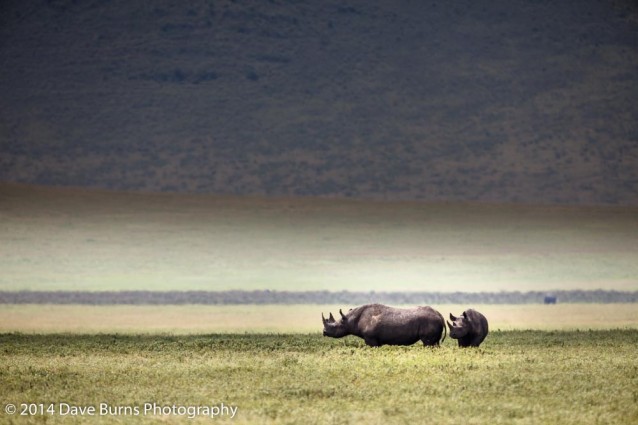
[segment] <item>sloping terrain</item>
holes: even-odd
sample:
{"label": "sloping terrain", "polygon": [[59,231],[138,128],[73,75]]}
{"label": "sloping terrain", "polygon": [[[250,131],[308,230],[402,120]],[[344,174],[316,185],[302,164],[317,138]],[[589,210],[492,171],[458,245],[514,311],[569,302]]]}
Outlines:
{"label": "sloping terrain", "polygon": [[362,1],[192,1],[159,0],[154,2],[53,0],[49,1],[2,1],[0,14],[0,179],[54,185],[81,185],[118,189],[187,191],[263,195],[319,195],[398,199],[459,199],[501,201],[638,204],[638,30],[635,1],[578,1],[410,2]]}
{"label": "sloping terrain", "polygon": [[56,189],[0,183],[0,291],[32,290],[97,291],[125,290],[176,291],[268,290],[285,291],[348,291],[471,292],[589,290],[637,291],[638,287],[638,213],[635,207],[603,207],[492,205],[452,203],[386,202],[281,198],[222,197],[205,195],[117,193],[76,189]]}

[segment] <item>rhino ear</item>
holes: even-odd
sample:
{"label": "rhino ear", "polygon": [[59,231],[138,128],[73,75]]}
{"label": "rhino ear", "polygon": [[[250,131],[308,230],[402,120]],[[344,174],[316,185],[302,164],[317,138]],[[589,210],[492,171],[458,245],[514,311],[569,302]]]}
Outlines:
{"label": "rhino ear", "polygon": [[452,321],[456,321],[457,320],[457,316],[456,318],[451,312],[449,316]]}

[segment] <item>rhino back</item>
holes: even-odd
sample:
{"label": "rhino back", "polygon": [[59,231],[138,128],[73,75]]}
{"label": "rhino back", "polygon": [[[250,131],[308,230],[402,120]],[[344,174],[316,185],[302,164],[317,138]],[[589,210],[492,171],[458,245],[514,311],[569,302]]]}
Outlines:
{"label": "rhino back", "polygon": [[471,333],[478,336],[486,336],[488,332],[488,323],[486,317],[478,311],[471,309],[466,311],[467,317],[471,325]]}
{"label": "rhino back", "polygon": [[[383,306],[375,305],[362,311],[359,317],[357,329],[363,336],[374,336],[386,340],[397,340],[412,343],[416,342],[423,333],[432,332],[438,321],[439,313],[430,308],[420,307],[412,309],[402,309]],[[441,315],[440,320],[442,327],[443,319]]]}

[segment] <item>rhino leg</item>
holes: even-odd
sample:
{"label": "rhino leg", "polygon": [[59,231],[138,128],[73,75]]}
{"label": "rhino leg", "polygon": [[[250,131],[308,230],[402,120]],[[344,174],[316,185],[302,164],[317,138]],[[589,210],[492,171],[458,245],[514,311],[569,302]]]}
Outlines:
{"label": "rhino leg", "polygon": [[431,347],[435,346],[439,346],[439,339],[427,338],[426,338],[421,339],[421,340],[424,346],[431,346]]}
{"label": "rhino leg", "polygon": [[477,347],[483,342],[484,338],[485,337],[478,335],[480,336],[476,336],[472,341],[470,345],[476,347]]}
{"label": "rhino leg", "polygon": [[364,340],[366,344],[367,345],[371,347],[376,347],[380,346],[380,345],[379,341],[375,338],[366,337]]}
{"label": "rhino leg", "polygon": [[469,338],[459,338],[458,341],[458,346],[461,347],[468,347],[472,345],[472,340]]}
{"label": "rhino leg", "polygon": [[467,337],[461,338],[458,339],[458,343],[459,347],[478,347],[481,343],[483,341],[484,337],[479,335],[468,335]]}

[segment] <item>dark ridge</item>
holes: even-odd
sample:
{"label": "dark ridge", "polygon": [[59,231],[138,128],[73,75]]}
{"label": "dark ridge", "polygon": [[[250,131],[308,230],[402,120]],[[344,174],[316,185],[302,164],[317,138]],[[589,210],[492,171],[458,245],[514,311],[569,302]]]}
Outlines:
{"label": "dark ridge", "polygon": [[30,1],[2,0],[0,8],[0,180],[54,186],[78,186],[133,191],[191,192],[267,196],[311,196],[398,200],[467,200],[489,202],[638,205],[638,101],[638,3],[634,0],[553,0],[437,1],[339,0],[309,1],[220,0],[104,1],[51,0]]}
{"label": "dark ridge", "polygon": [[[276,291],[262,290],[248,291],[233,290],[229,291],[40,291],[0,291],[0,304],[73,304],[106,305],[118,304],[139,305],[197,304],[214,305],[269,304],[362,304],[376,302],[390,304],[472,304],[530,304],[546,302],[547,292],[536,291],[524,292],[481,292],[477,293],[459,292],[445,293],[439,292],[360,292],[342,291],[338,292],[322,291]],[[551,297],[555,297],[555,303],[638,303],[638,291],[589,290],[551,291]]]}

